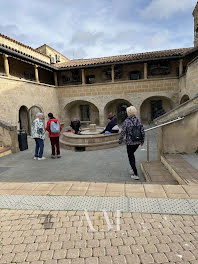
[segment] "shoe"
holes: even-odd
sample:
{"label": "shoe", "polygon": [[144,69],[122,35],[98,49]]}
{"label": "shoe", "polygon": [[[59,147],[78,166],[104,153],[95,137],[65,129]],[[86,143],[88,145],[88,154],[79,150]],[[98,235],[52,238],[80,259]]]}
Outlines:
{"label": "shoe", "polygon": [[46,158],[44,157],[40,158],[38,158],[39,162],[41,160],[46,160]]}
{"label": "shoe", "polygon": [[139,176],[135,175],[131,175],[131,179],[136,180],[140,180]]}
{"label": "shoe", "polygon": [[56,156],[55,155],[51,155],[52,160],[53,159],[56,159]]}
{"label": "shoe", "polygon": [[61,155],[57,155],[57,158],[61,158]]}
{"label": "shoe", "polygon": [[35,157],[32,159],[37,160],[38,160],[38,157]]}

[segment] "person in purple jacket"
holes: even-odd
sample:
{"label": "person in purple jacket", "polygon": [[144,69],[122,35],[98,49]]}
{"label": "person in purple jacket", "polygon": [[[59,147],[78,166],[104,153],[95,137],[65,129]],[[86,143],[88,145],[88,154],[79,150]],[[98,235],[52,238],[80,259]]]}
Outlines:
{"label": "person in purple jacket", "polygon": [[138,118],[136,117],[137,111],[135,107],[131,106],[126,109],[128,117],[127,118],[123,123],[122,129],[119,141],[119,144],[121,144],[126,134],[126,142],[127,150],[129,161],[130,164],[132,169],[131,172],[131,178],[135,180],[139,180],[139,178],[136,166],[135,156],[134,154],[136,150],[137,150],[139,146],[144,144],[145,135],[144,128],[142,124]]}

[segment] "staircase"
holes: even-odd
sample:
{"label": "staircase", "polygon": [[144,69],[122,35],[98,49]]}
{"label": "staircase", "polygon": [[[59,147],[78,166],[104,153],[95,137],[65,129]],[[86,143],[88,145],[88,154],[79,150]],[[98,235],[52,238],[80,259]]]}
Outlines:
{"label": "staircase", "polygon": [[143,173],[147,181],[147,182],[155,184],[163,184],[174,185],[178,184],[183,185],[198,185],[198,170],[191,165],[181,154],[167,154],[169,155],[165,155],[161,156],[161,161],[142,162],[141,167]]}

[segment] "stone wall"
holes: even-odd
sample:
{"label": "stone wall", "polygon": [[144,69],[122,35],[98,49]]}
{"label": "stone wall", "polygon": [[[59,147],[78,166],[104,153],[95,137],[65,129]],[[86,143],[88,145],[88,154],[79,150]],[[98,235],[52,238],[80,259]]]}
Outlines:
{"label": "stone wall", "polygon": [[166,79],[145,80],[122,82],[101,84],[85,85],[78,85],[59,87],[57,88],[59,101],[60,103],[61,119],[63,123],[66,118],[67,113],[65,111],[65,107],[69,104],[74,101],[82,100],[87,101],[95,105],[99,109],[99,113],[100,125],[104,124],[105,116],[105,108],[108,103],[118,99],[122,99],[137,107],[138,112],[138,116],[140,116],[140,109],[141,105],[147,98],[155,96],[159,96],[169,98],[175,106],[179,103],[178,98],[179,91],[178,78],[170,78]]}
{"label": "stone wall", "polygon": [[59,108],[57,95],[56,88],[53,86],[35,83],[36,82],[24,81],[19,79],[11,78],[0,76],[0,119],[18,127],[19,115],[19,111],[20,107],[24,105],[29,109],[33,106],[38,106],[44,111],[45,115],[49,112],[53,112],[55,116],[59,117]]}
{"label": "stone wall", "polygon": [[197,98],[190,100],[182,105],[176,108],[169,113],[156,120],[156,124],[162,124],[169,121],[176,119],[178,117],[185,117],[182,120],[165,126],[159,129],[158,140],[158,150],[160,154],[167,153],[194,153],[198,148],[198,96]]}
{"label": "stone wall", "polygon": [[198,93],[198,56],[193,62],[189,64],[186,76],[186,84],[187,90],[189,93],[189,97],[192,98]]}
{"label": "stone wall", "polygon": [[18,140],[17,127],[15,126],[13,126],[6,122],[0,121],[0,142],[2,142],[4,147],[8,147],[11,148],[12,152],[14,153],[19,151]]}
{"label": "stone wall", "polygon": [[184,95],[188,95],[191,100],[198,92],[198,57],[188,64],[186,72],[179,80],[179,88],[180,92],[179,96],[180,100]]}

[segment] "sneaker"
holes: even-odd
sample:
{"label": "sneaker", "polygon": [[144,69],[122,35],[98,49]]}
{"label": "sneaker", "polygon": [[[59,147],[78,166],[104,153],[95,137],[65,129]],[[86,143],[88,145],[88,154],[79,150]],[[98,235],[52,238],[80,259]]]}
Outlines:
{"label": "sneaker", "polygon": [[37,160],[38,160],[38,157],[35,157],[32,159]]}
{"label": "sneaker", "polygon": [[46,158],[44,157],[40,158],[38,158],[39,162],[41,160],[46,160]]}
{"label": "sneaker", "polygon": [[57,158],[61,158],[61,155],[57,155]]}
{"label": "sneaker", "polygon": [[52,160],[53,159],[56,159],[56,156],[55,155],[51,155]]}
{"label": "sneaker", "polygon": [[131,179],[136,180],[140,180],[139,176],[135,175],[131,175]]}

